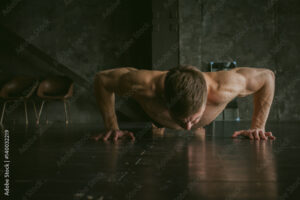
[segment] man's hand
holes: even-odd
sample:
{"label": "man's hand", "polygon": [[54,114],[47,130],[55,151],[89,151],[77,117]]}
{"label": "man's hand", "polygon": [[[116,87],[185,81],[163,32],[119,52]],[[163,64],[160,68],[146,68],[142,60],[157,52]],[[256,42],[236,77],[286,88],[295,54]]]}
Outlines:
{"label": "man's hand", "polygon": [[165,129],[166,128],[159,128],[152,123],[152,134],[157,135],[164,135]]}
{"label": "man's hand", "polygon": [[101,134],[93,138],[97,141],[102,138],[105,142],[106,141],[110,138],[113,138],[114,141],[116,141],[120,138],[124,136],[129,136],[133,142],[135,139],[134,134],[132,132],[125,130],[110,130],[105,133],[106,134]]}
{"label": "man's hand", "polygon": [[252,140],[267,140],[268,138],[272,140],[275,140],[275,138],[272,134],[272,132],[265,132],[265,130],[263,129],[248,129],[250,130],[245,130],[235,131],[233,135],[231,136],[234,138],[238,137],[240,135],[247,137]]}

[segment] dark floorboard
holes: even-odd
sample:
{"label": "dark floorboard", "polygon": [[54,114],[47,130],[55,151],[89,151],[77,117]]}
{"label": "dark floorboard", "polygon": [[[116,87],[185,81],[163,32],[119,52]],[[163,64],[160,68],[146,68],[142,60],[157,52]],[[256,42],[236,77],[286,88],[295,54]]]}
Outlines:
{"label": "dark floorboard", "polygon": [[[48,125],[42,125],[38,128],[32,127],[25,129],[23,125],[8,125],[4,128],[9,131],[10,141],[10,199],[66,200],[71,199],[94,199],[99,200],[130,199],[157,200],[171,199],[175,200],[190,199],[300,199],[300,123],[269,123],[267,128],[278,138],[274,141],[251,141],[245,138],[231,139],[233,131],[248,127],[249,123],[223,122],[216,123],[215,128],[207,128],[206,135],[196,134],[186,131],[176,131],[167,129],[165,135],[152,135],[149,131],[149,126],[133,130],[136,134],[137,140],[133,143],[128,140],[123,140],[117,143],[112,142],[95,142],[89,138],[98,132],[98,126],[90,124],[72,124],[66,128],[63,124],[55,122]],[[1,180],[4,172],[2,167]],[[4,160],[2,152],[1,159]]]}

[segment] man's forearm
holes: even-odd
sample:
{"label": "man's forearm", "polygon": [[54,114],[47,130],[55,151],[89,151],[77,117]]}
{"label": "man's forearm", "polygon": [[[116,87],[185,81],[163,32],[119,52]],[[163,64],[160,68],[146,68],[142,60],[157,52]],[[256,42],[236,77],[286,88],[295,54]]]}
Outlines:
{"label": "man's forearm", "polygon": [[118,130],[119,128],[116,115],[115,112],[115,94],[105,88],[105,84],[102,79],[100,74],[95,77],[95,91],[96,99],[98,103],[100,110],[104,123],[106,130]]}
{"label": "man's forearm", "polygon": [[254,94],[254,109],[251,128],[254,128],[265,129],[266,122],[268,117],[269,113],[272,103],[274,95],[275,85],[275,77],[273,72],[271,71],[267,71],[266,73],[265,82],[262,88],[255,93]]}

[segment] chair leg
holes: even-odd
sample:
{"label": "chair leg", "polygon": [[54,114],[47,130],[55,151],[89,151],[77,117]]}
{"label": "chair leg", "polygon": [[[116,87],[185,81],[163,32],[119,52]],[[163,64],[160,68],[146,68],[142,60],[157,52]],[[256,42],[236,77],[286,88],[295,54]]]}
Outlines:
{"label": "chair leg", "polygon": [[65,118],[65,122],[67,126],[69,122],[68,119],[67,109],[66,100],[64,100],[64,104]]}
{"label": "chair leg", "polygon": [[72,123],[71,118],[70,104],[70,102],[71,101],[67,100],[68,112],[69,119],[69,123]]}
{"label": "chair leg", "polygon": [[45,109],[45,111],[46,124],[48,124],[48,104],[45,104],[44,108],[45,107],[44,111]]}
{"label": "chair leg", "polygon": [[2,126],[3,123],[4,115],[6,107],[6,103],[8,102],[4,102],[2,110],[1,119],[0,123]]}
{"label": "chair leg", "polygon": [[34,112],[36,119],[37,120],[38,119],[38,115],[35,102],[33,101],[32,101]]}
{"label": "chair leg", "polygon": [[45,103],[45,99],[44,101],[43,99],[42,104],[40,108],[39,113],[37,120],[36,124],[37,123],[38,126],[39,124],[41,115],[43,108],[43,107]]}
{"label": "chair leg", "polygon": [[27,106],[27,101],[24,101],[25,117],[26,127],[28,124],[28,119]]}

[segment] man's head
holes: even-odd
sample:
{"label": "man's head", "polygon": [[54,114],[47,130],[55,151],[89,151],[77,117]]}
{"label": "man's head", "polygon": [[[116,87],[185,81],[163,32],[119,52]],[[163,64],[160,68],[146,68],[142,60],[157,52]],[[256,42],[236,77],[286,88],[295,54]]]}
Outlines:
{"label": "man's head", "polygon": [[203,75],[200,70],[195,67],[191,66],[181,66],[170,69],[166,76],[164,83],[164,92],[167,106],[173,118],[183,127],[189,130],[191,126],[199,121],[204,111],[206,103],[207,95],[207,89],[206,82]]}

